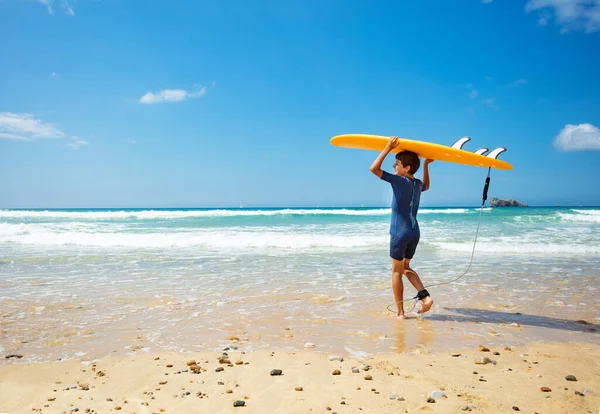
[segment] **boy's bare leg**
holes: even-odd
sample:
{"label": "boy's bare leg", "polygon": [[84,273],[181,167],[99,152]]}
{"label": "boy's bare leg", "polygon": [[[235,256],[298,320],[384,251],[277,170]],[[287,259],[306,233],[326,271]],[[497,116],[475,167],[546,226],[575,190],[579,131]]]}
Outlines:
{"label": "boy's bare leg", "polygon": [[397,312],[397,317],[400,319],[405,319],[403,304],[402,302],[403,298],[403,287],[402,276],[404,272],[404,262],[392,258],[392,286],[395,299],[398,311]]}
{"label": "boy's bare leg", "polygon": [[[424,290],[424,286],[420,279],[419,275],[412,269],[410,267],[410,259],[405,259],[403,265],[404,273],[410,282],[415,288],[418,292]],[[430,310],[434,303],[431,297],[427,296],[421,300],[421,309],[416,313],[424,313]]]}

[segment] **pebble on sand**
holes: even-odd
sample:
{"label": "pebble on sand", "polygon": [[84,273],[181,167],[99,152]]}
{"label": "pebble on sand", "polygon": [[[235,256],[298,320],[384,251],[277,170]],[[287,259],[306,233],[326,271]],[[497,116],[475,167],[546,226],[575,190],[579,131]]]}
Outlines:
{"label": "pebble on sand", "polygon": [[303,387],[295,387],[295,391],[303,391]]}
{"label": "pebble on sand", "polygon": [[174,366],[171,364],[167,364],[166,366],[167,368],[171,368]]}
{"label": "pebble on sand", "polygon": [[434,399],[430,397],[427,399],[427,403],[434,403],[436,402],[435,399]]}
{"label": "pebble on sand", "polygon": [[344,361],[343,357],[339,356],[330,356],[329,359],[331,361],[337,361],[342,362]]}
{"label": "pebble on sand", "polygon": [[226,390],[226,393],[230,394],[233,393],[233,390],[229,389],[230,390]]}
{"label": "pebble on sand", "polygon": [[551,392],[552,390],[548,387],[544,387],[546,386],[542,387],[541,386],[541,391],[544,392]]}
{"label": "pebble on sand", "polygon": [[197,365],[197,362],[195,360],[191,360],[187,362],[186,365],[188,366]]}
{"label": "pebble on sand", "polygon": [[360,373],[360,371],[357,367],[353,367],[352,370],[353,373]]}
{"label": "pebble on sand", "polygon": [[490,349],[489,348],[482,345],[479,345],[479,351],[484,352],[490,352]]}
{"label": "pebble on sand", "polygon": [[486,357],[480,357],[475,359],[475,364],[485,365],[486,364],[493,363],[493,362],[490,358]]}
{"label": "pebble on sand", "polygon": [[447,395],[443,392],[439,390],[434,390],[436,391],[431,392],[430,397],[434,399],[439,398],[447,398]]}
{"label": "pebble on sand", "polygon": [[512,407],[513,411],[520,411],[519,407],[515,406]]}
{"label": "pebble on sand", "polygon": [[577,381],[577,378],[573,375],[568,375],[564,378],[568,381]]}
{"label": "pebble on sand", "polygon": [[215,372],[220,372],[224,371],[224,368],[222,367],[217,367],[215,370]]}
{"label": "pebble on sand", "polygon": [[304,347],[309,348],[314,348],[316,345],[310,342],[306,342],[304,345]]}
{"label": "pebble on sand", "polygon": [[234,407],[240,407],[245,405],[245,401],[241,400],[236,400],[233,404]]}
{"label": "pebble on sand", "polygon": [[470,405],[465,405],[460,409],[463,411],[473,411],[471,410],[476,409],[476,406],[474,405],[468,404]]}
{"label": "pebble on sand", "polygon": [[239,341],[239,338],[235,336],[231,336],[225,339],[228,339],[226,340],[235,341]]}
{"label": "pebble on sand", "polygon": [[332,374],[333,375],[339,375],[341,374],[340,370],[337,370],[337,369],[333,371]]}
{"label": "pebble on sand", "polygon": [[372,376],[370,375],[365,375],[364,379],[367,380],[372,380]]}
{"label": "pebble on sand", "polygon": [[273,369],[270,373],[271,376],[277,376],[282,375],[282,370],[278,369]]}

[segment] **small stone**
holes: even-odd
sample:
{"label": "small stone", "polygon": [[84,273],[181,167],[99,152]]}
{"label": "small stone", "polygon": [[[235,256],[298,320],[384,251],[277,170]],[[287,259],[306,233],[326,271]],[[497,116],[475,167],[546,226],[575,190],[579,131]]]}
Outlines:
{"label": "small stone", "polygon": [[587,394],[593,394],[594,392],[593,390],[589,389],[584,389],[583,393],[584,395]]}
{"label": "small stone", "polygon": [[398,394],[390,394],[389,397],[389,399],[394,400],[399,400],[400,398]]}
{"label": "small stone", "polygon": [[160,380],[159,385],[166,385],[167,383],[167,381],[161,381]]}
{"label": "small stone", "polygon": [[513,411],[520,411],[519,407],[515,406],[512,407]]}
{"label": "small stone", "polygon": [[492,353],[494,354],[492,355],[496,355],[496,356],[500,355],[500,353],[496,351]]}
{"label": "small stone", "polygon": [[367,380],[372,380],[372,376],[370,375],[365,375],[364,379]]}
{"label": "small stone", "polygon": [[233,390],[229,389],[230,390],[226,390],[226,393],[230,394],[233,393]]}
{"label": "small stone", "polygon": [[503,350],[508,351],[512,351],[513,349],[509,346],[507,346],[503,348],[505,349]]}
{"label": "small stone", "polygon": [[166,366],[167,368],[171,368],[174,366],[171,364],[167,364]]}
{"label": "small stone", "polygon": [[574,393],[579,396],[583,396],[582,397],[586,395],[581,392],[577,391],[574,392]]}
{"label": "small stone", "polygon": [[220,381],[218,381],[217,384],[220,385],[224,385],[224,382]]}
{"label": "small stone", "polygon": [[24,355],[16,354],[10,354],[5,356],[6,359],[16,358],[17,359],[21,359],[23,356]]}
{"label": "small stone", "polygon": [[568,381],[577,381],[577,378],[573,375],[568,375],[564,378]]}
{"label": "small stone", "polygon": [[310,342],[306,342],[304,345],[305,348],[314,348],[316,345]]}
{"label": "small stone", "polygon": [[465,405],[460,409],[463,411],[473,411],[471,410],[476,409],[476,406],[474,405],[468,404],[470,405]]}
{"label": "small stone", "polygon": [[282,370],[278,369],[273,369],[270,373],[271,376],[277,376],[282,375]]}
{"label": "small stone", "polygon": [[187,362],[186,365],[188,366],[197,365],[197,362],[195,360],[191,360]]}
{"label": "small stone", "polygon": [[346,402],[345,401],[341,401],[340,405],[341,404],[342,405],[346,405]]}
{"label": "small stone", "polygon": [[369,371],[371,368],[371,366],[366,364],[362,364],[361,369],[365,371]]}
{"label": "small stone", "polygon": [[439,390],[435,390],[437,391],[433,391],[430,395],[430,397],[434,399],[441,398],[447,398],[446,394],[443,392]]}
{"label": "small stone", "polygon": [[480,357],[475,359],[475,364],[485,365],[486,364],[493,363],[493,362],[490,358],[486,357]]}
{"label": "small stone", "polygon": [[155,357],[154,360],[159,360],[160,358],[159,357]]}
{"label": "small stone", "polygon": [[484,352],[490,352],[490,349],[482,345],[479,345],[479,351]]}
{"label": "small stone", "polygon": [[361,390],[361,387],[359,386],[358,385],[356,389],[358,390]]}
{"label": "small stone", "polygon": [[110,398],[106,398],[107,403],[108,402],[112,402],[113,400]]}
{"label": "small stone", "polygon": [[330,356],[329,359],[331,361],[337,361],[342,362],[344,361],[343,357],[339,356]]}
{"label": "small stone", "polygon": [[331,411],[332,410],[331,407],[327,406],[326,409],[327,411]]}
{"label": "small stone", "polygon": [[245,406],[245,401],[241,400],[236,400],[233,404],[234,407],[240,407]]}
{"label": "small stone", "polygon": [[231,336],[225,339],[228,339],[226,340],[235,341],[239,341],[239,338],[235,336]]}
{"label": "small stone", "polygon": [[332,375],[340,375],[341,373],[340,371],[336,369],[336,371],[335,369],[332,373]]}
{"label": "small stone", "polygon": [[121,410],[122,409],[121,406],[115,406],[114,409],[117,410]]}
{"label": "small stone", "polygon": [[295,391],[303,391],[303,387],[295,387]]}
{"label": "small stone", "polygon": [[473,371],[473,374],[477,375],[479,373],[477,371]]}
{"label": "small stone", "polygon": [[46,400],[50,402],[57,400],[56,399],[55,397],[51,397]]}
{"label": "small stone", "polygon": [[435,399],[434,399],[430,397],[427,399],[427,403],[434,403],[436,402]]}
{"label": "small stone", "polygon": [[215,370],[215,372],[220,372],[224,371],[224,368],[222,367],[217,367]]}
{"label": "small stone", "polygon": [[234,363],[237,365],[241,365],[245,363],[241,360],[239,360]]}
{"label": "small stone", "polygon": [[462,355],[459,353],[457,354],[453,354],[450,356],[455,357],[459,357]]}
{"label": "small stone", "polygon": [[542,387],[541,386],[541,391],[544,392],[551,392],[552,390],[548,387],[544,387],[546,386]]}

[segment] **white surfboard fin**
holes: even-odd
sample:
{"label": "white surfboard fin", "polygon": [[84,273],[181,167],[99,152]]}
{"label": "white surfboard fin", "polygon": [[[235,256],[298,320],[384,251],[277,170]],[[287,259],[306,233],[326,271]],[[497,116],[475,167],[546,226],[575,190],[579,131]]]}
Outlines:
{"label": "white surfboard fin", "polygon": [[452,148],[461,149],[465,143],[471,140],[471,138],[466,136],[457,140],[452,146]]}
{"label": "white surfboard fin", "polygon": [[483,148],[479,149],[473,152],[476,154],[480,155],[484,155],[488,150],[487,148]]}
{"label": "white surfboard fin", "polygon": [[495,159],[502,153],[506,151],[507,149],[503,147],[501,147],[495,149],[488,154],[487,153],[487,157]]}

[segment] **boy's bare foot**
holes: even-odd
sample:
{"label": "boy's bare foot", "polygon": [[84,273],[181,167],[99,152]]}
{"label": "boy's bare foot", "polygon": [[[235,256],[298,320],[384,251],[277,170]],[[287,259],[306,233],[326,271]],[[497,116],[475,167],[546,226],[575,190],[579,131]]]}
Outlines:
{"label": "boy's bare foot", "polygon": [[430,310],[430,309],[433,305],[434,301],[432,300],[430,296],[428,296],[421,300],[421,307],[418,311],[417,313],[424,313]]}
{"label": "boy's bare foot", "polygon": [[405,320],[406,318],[405,314],[403,312],[402,314],[398,313],[397,315],[397,319],[401,320]]}

